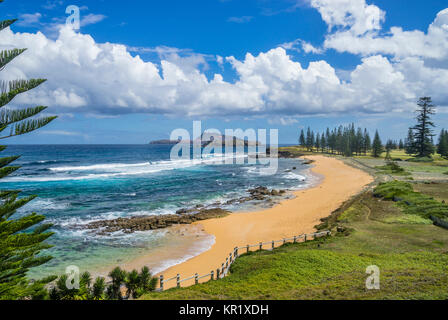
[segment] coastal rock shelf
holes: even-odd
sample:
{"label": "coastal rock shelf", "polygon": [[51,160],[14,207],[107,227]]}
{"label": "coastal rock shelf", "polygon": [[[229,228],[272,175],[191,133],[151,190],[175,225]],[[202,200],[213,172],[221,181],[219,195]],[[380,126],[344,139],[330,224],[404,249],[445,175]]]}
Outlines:
{"label": "coastal rock shelf", "polygon": [[[173,225],[184,224],[190,224],[197,221],[225,217],[231,212],[221,208],[206,208],[201,205],[191,208],[184,208],[175,212],[177,214],[152,216],[144,216],[125,218],[119,218],[112,220],[103,220],[94,222],[82,227],[92,230],[101,235],[106,235],[114,232],[121,231],[125,233],[133,233],[137,231],[145,231],[166,228]],[[264,186],[260,186],[255,188],[247,190],[250,196],[229,200],[222,205],[230,205],[239,204],[250,201],[262,201],[266,200],[271,201],[270,197],[276,197],[286,195],[286,190],[270,190]],[[221,205],[221,203],[217,203],[213,205]]]}
{"label": "coastal rock shelf", "polygon": [[87,225],[86,228],[98,230],[98,234],[107,234],[119,231],[122,231],[126,233],[132,233],[138,231],[143,231],[166,228],[167,227],[178,224],[190,224],[194,222],[208,219],[224,217],[230,213],[229,211],[219,208],[215,208],[213,209],[201,209],[197,214],[185,214],[150,216],[124,218],[120,218],[112,220],[105,220],[93,222]]}

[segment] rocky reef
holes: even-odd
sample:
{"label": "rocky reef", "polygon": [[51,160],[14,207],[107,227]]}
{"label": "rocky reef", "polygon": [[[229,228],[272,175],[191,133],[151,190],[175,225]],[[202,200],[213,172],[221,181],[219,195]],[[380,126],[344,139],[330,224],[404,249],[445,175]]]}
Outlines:
{"label": "rocky reef", "polygon": [[229,214],[230,212],[226,210],[218,208],[214,208],[212,209],[202,209],[198,212],[194,214],[179,214],[169,215],[147,216],[124,218],[120,218],[112,220],[103,220],[90,223],[85,227],[88,229],[96,230],[98,234],[107,234],[119,231],[122,231],[126,233],[132,233],[138,231],[143,231],[166,228],[173,225],[180,224],[190,224],[196,221],[223,217]]}
{"label": "rocky reef", "polygon": [[190,224],[197,221],[224,217],[231,213],[230,211],[217,207],[222,205],[226,206],[230,205],[239,204],[250,201],[271,201],[270,197],[277,197],[285,194],[287,190],[270,190],[264,186],[260,186],[255,188],[247,190],[248,196],[230,200],[224,203],[219,202],[212,204],[212,208],[207,208],[202,205],[198,205],[192,208],[184,208],[177,210],[175,214],[151,216],[143,216],[96,221],[80,227],[91,230],[101,235],[106,235],[114,232],[121,231],[128,233],[166,228],[173,225],[186,224]]}

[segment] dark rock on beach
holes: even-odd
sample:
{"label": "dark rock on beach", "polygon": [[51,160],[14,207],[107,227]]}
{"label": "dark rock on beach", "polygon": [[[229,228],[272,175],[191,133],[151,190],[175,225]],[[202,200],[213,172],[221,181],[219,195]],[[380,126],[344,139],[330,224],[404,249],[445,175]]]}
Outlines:
{"label": "dark rock on beach", "polygon": [[223,217],[229,214],[229,211],[218,208],[211,209],[203,209],[194,214],[182,214],[170,215],[148,216],[125,218],[120,218],[112,220],[104,220],[90,223],[85,227],[88,229],[97,229],[99,234],[108,234],[113,232],[122,231],[126,233],[132,233],[138,231],[143,231],[160,229],[179,224],[190,224],[197,221]]}
{"label": "dark rock on beach", "polygon": [[[154,216],[144,216],[125,218],[119,218],[112,220],[104,220],[93,222],[85,226],[79,226],[86,229],[95,230],[99,234],[106,235],[114,232],[121,231],[128,233],[166,228],[173,225],[184,224],[190,224],[196,221],[199,221],[227,216],[231,212],[218,207],[221,203],[217,202],[211,206],[207,208],[202,205],[197,205],[192,208],[183,208],[176,211],[175,214]],[[255,188],[246,191],[250,194],[247,196],[227,201],[224,205],[228,205],[239,204],[250,201],[265,201],[272,202],[271,197],[277,197],[285,194],[287,190],[269,190],[267,187],[259,186]]]}
{"label": "dark rock on beach", "polygon": [[265,187],[260,186],[253,189],[248,190],[248,191],[251,195],[250,200],[265,200],[267,197],[272,196],[279,196],[284,194],[287,192],[284,190],[274,190],[276,189],[270,190]]}
{"label": "dark rock on beach", "polygon": [[303,164],[308,165],[309,165],[315,162],[314,160],[305,159],[303,163]]}

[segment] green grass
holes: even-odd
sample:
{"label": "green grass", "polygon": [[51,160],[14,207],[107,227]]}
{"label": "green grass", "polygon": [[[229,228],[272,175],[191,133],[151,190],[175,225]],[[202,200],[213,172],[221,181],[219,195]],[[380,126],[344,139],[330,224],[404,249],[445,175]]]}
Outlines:
{"label": "green grass", "polygon": [[[334,237],[298,244],[288,244],[272,251],[259,251],[243,255],[232,265],[230,276],[220,280],[180,289],[171,289],[161,293],[153,293],[146,295],[143,299],[186,299],[190,300],[203,299],[331,299],[448,299],[448,231],[430,224],[420,215],[411,215],[404,213],[402,208],[392,201],[381,200],[369,192],[356,197],[349,201],[322,222],[318,229],[332,229]],[[366,290],[365,283],[367,277],[366,268],[371,265],[376,265],[381,269],[381,290]],[[401,186],[405,193],[414,192],[407,186]]]}
{"label": "green grass", "polygon": [[383,220],[383,221],[387,223],[404,224],[420,224],[431,225],[433,224],[431,220],[424,218],[419,215],[417,215],[405,214],[405,215],[390,217]]}

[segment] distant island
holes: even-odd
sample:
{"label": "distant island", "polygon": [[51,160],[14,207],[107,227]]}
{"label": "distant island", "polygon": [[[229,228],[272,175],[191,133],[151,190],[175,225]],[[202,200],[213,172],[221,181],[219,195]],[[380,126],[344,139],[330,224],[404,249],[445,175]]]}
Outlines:
{"label": "distant island", "polygon": [[180,140],[172,140],[166,139],[163,139],[159,140],[155,140],[150,142],[149,144],[152,145],[175,145],[181,142]]}
{"label": "distant island", "polygon": [[[202,147],[206,147],[217,139],[220,143],[221,146],[225,146],[227,142],[231,141],[231,144],[235,145],[239,142],[243,142],[244,146],[247,147],[250,145],[254,145],[258,146],[263,145],[257,141],[254,142],[246,140],[248,139],[243,140],[236,137],[222,135],[217,137],[204,133],[202,136],[201,143]],[[148,143],[151,145],[175,145],[181,143],[186,143],[193,144],[195,141],[184,141],[178,140],[162,139],[160,140],[155,140]]]}

